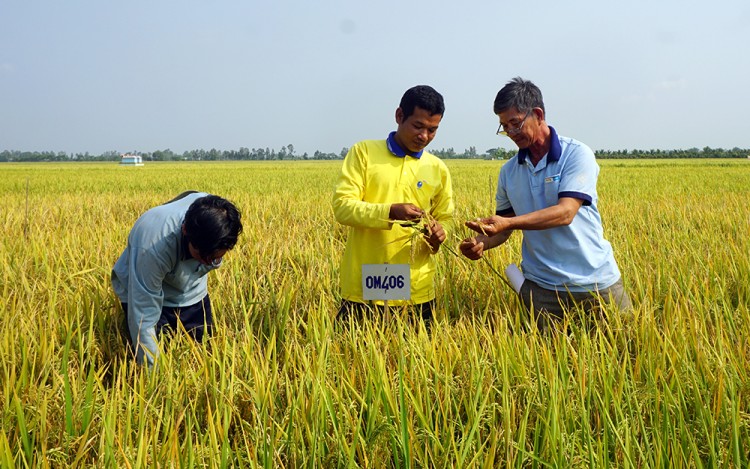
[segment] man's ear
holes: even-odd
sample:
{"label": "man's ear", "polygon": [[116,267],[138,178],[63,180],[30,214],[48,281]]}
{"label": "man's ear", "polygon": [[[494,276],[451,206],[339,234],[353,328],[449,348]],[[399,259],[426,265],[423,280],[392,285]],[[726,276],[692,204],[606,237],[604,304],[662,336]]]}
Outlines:
{"label": "man's ear", "polygon": [[181,231],[183,235],[186,235],[186,229],[184,223],[181,226]]}
{"label": "man's ear", "polygon": [[403,119],[404,115],[403,111],[399,106],[396,110],[395,115],[396,123],[400,125],[401,124],[403,123]]}

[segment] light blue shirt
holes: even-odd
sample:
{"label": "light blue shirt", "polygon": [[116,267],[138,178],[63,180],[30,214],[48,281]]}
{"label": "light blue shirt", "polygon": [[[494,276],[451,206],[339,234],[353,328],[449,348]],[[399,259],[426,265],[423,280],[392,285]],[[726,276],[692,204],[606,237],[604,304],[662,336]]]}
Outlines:
{"label": "light blue shirt", "polygon": [[207,273],[215,268],[203,264],[191,257],[183,239],[182,226],[185,214],[194,201],[209,194],[203,193],[193,193],[179,200],[150,209],[136,221],[128,237],[127,247],[115,264],[111,276],[113,288],[120,301],[128,304],[128,325],[135,348],[137,363],[147,362],[151,367],[158,353],[155,327],[162,313],[162,307],[182,307],[198,303],[207,293]]}
{"label": "light blue shirt", "polygon": [[522,257],[522,268],[524,277],[535,282],[546,289],[579,292],[592,291],[609,287],[619,280],[620,272],[615,261],[610,243],[604,239],[601,219],[597,207],[597,196],[596,187],[599,170],[593,151],[586,145],[573,139],[559,136],[551,126],[551,148],[536,166],[531,165],[528,150],[522,149],[502,167],[499,175],[496,199],[496,213],[501,216],[512,212],[519,216],[555,205],[560,197],[572,197],[582,200],[583,204],[570,225],[544,230],[523,230]]}

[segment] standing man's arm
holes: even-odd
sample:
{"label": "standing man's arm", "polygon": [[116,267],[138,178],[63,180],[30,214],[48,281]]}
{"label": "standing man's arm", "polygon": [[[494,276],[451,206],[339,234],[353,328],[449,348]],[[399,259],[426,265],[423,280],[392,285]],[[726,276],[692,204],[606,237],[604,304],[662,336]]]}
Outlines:
{"label": "standing man's arm", "polygon": [[149,368],[153,366],[156,358],[159,353],[156,334],[156,325],[161,315],[164,297],[162,282],[169,270],[163,261],[150,251],[131,247],[129,263],[130,269],[128,280],[128,324],[132,342],[136,352],[136,359],[139,364],[147,364]]}
{"label": "standing man's arm", "polygon": [[507,217],[496,215],[466,222],[466,226],[479,233],[493,235],[514,230],[544,230],[569,225],[573,220],[579,209],[585,201],[572,197],[561,197],[555,205],[519,216]]}

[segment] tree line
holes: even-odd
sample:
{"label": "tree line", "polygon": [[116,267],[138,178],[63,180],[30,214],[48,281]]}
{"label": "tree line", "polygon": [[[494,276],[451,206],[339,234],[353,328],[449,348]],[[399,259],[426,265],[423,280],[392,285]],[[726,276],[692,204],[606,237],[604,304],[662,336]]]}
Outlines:
{"label": "tree line", "polygon": [[[179,154],[168,149],[149,152],[133,151],[127,153],[141,156],[144,161],[232,161],[317,160],[342,160],[349,150],[345,146],[339,153],[328,153],[317,150],[311,155],[306,152],[301,154],[296,153],[293,145],[289,144],[277,150],[269,148],[251,148],[241,147],[237,150],[190,150]],[[596,157],[603,159],[645,159],[668,158],[750,158],[750,149],[731,148],[727,149],[704,147],[703,149],[693,148],[688,149],[666,150],[653,149],[647,150],[595,150]],[[85,161],[90,162],[119,161],[123,153],[116,151],[108,151],[101,154],[56,152],[50,151],[34,152],[10,150],[0,151],[0,162],[56,162]],[[516,151],[499,148],[491,148],[481,152],[477,151],[476,147],[472,146],[460,153],[451,147],[429,151],[442,159],[508,159],[515,155]]]}

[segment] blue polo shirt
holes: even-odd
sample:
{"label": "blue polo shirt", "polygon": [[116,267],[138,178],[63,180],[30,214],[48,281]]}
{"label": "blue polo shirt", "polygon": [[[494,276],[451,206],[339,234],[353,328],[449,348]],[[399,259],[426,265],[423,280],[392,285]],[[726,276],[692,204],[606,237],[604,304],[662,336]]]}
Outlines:
{"label": "blue polo shirt", "polygon": [[572,197],[582,200],[583,204],[570,225],[544,230],[523,230],[522,257],[521,266],[525,277],[546,289],[579,292],[592,291],[609,287],[619,280],[620,272],[615,261],[610,243],[604,239],[600,215],[598,211],[596,186],[599,170],[593,151],[583,143],[570,138],[559,136],[551,126],[551,148],[536,166],[531,165],[528,149],[522,149],[502,167],[499,175],[496,199],[496,214],[503,215],[514,213],[518,216],[556,205],[560,197]]}

